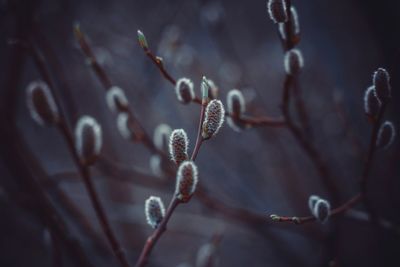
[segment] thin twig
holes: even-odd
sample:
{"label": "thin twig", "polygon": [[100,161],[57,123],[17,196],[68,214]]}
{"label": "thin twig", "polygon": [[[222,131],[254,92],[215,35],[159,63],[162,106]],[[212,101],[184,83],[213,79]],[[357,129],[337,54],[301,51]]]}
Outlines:
{"label": "thin twig", "polygon": [[[273,118],[265,116],[261,117],[247,116],[242,116],[244,117],[238,118],[239,122],[244,123],[248,127],[258,127],[262,126],[275,127],[285,127],[285,121],[280,118]],[[176,84],[176,79],[172,77],[166,69],[160,57],[155,56],[151,50],[146,46],[141,46],[146,55],[150,58],[160,71],[164,78],[170,82],[174,87]],[[192,102],[197,104],[202,105],[202,101],[200,97],[195,97]],[[231,117],[233,116],[226,111],[225,116]]]}
{"label": "thin twig", "polygon": [[329,190],[333,195],[333,202],[337,203],[339,199],[338,194],[339,190],[338,186],[334,183],[329,171],[324,162],[322,161],[321,156],[317,150],[307,139],[303,134],[300,129],[296,126],[292,118],[289,110],[290,98],[290,91],[293,82],[294,76],[287,74],[284,82],[282,100],[282,112],[285,118],[287,126],[303,150],[308,156],[311,160],[319,174],[324,184]]}
{"label": "thin twig", "polygon": [[167,209],[165,216],[154,232],[148,238],[143,248],[140,256],[138,261],[135,266],[137,267],[141,267],[145,266],[148,260],[148,258],[154,247],[157,242],[161,236],[166,230],[167,229],[167,225],[173,213],[176,208],[181,202],[176,196],[174,196],[171,201]]}
{"label": "thin twig", "polygon": [[202,136],[202,130],[205,113],[206,108],[207,104],[207,99],[204,99],[202,102],[201,107],[199,123],[198,128],[197,137],[194,150],[193,151],[191,156],[191,160],[194,162],[198,154],[200,148],[204,140],[204,139]]}
{"label": "thin twig", "polygon": [[69,149],[74,159],[74,161],[84,182],[87,191],[93,207],[96,213],[96,215],[101,225],[103,231],[106,236],[108,241],[115,256],[123,267],[128,267],[130,266],[124,251],[121,246],[113,231],[108,218],[106,214],[105,210],[101,203],[93,182],[91,178],[89,166],[83,165],[80,161],[76,151],[73,138],[67,126],[62,119],[58,127],[66,140]]}

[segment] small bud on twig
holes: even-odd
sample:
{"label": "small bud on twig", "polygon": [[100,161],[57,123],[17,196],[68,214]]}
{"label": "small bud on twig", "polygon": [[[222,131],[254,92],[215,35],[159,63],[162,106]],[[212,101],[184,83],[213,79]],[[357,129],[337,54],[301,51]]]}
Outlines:
{"label": "small bud on twig", "polygon": [[155,145],[159,150],[164,151],[168,151],[169,139],[171,135],[172,130],[170,126],[166,124],[160,124],[155,128],[153,137],[153,141]]}
{"label": "small bud on twig", "polygon": [[178,100],[183,103],[186,104],[190,103],[195,97],[194,89],[193,88],[193,84],[191,80],[186,78],[180,78],[177,82],[175,88],[175,90]]}
{"label": "small bud on twig", "polygon": [[202,101],[203,104],[208,102],[209,93],[210,89],[210,86],[208,80],[204,75],[202,78],[201,85]]}
{"label": "small bud on twig", "polygon": [[132,140],[135,138],[135,134],[133,129],[132,126],[132,121],[129,114],[125,112],[122,112],[118,114],[117,119],[117,128],[119,132],[123,138],[128,140]]}
{"label": "small bud on twig", "polygon": [[371,117],[375,117],[378,115],[381,104],[380,100],[377,98],[374,86],[370,86],[365,92],[364,97],[364,108],[365,114]]}
{"label": "small bud on twig", "polygon": [[165,210],[164,205],[162,201],[159,197],[151,196],[146,200],[145,205],[145,211],[146,219],[148,223],[152,228],[156,229],[165,216]]}
{"label": "small bud on twig", "polygon": [[389,121],[385,121],[381,126],[378,133],[377,144],[376,142],[377,147],[381,148],[386,149],[394,142],[395,136],[395,129],[393,123]]}
{"label": "small bud on twig", "polygon": [[182,129],[175,129],[172,133],[169,140],[169,151],[171,158],[178,166],[184,161],[188,159],[188,152],[187,154],[188,147],[188,143],[189,143],[186,132]]}
{"label": "small bud on twig", "polygon": [[322,223],[325,223],[328,219],[330,215],[330,204],[329,202],[321,198],[317,200],[314,206],[313,213],[313,214],[316,218],[316,219]]}
{"label": "small bud on twig", "polygon": [[373,78],[373,84],[375,88],[376,94],[380,101],[382,102],[386,102],[390,99],[391,95],[390,77],[388,73],[385,69],[381,68],[380,68],[374,73]]}
{"label": "small bud on twig", "polygon": [[142,48],[142,49],[147,50],[148,50],[148,45],[145,35],[141,32],[143,31],[138,30],[137,33],[139,43]]}
{"label": "small bud on twig", "polygon": [[124,92],[120,87],[116,86],[113,86],[107,91],[106,96],[106,101],[109,108],[112,112],[118,112],[122,110],[124,110],[123,111],[127,109],[129,104],[128,100]]}
{"label": "small bud on twig", "polygon": [[100,152],[102,145],[102,131],[101,127],[93,117],[87,116],[82,116],[78,121],[75,130],[75,145],[76,151],[82,164],[87,165],[93,164],[97,158]]}
{"label": "small bud on twig", "polygon": [[34,81],[28,84],[27,91],[27,105],[30,112],[31,116],[38,124],[43,125],[50,125],[55,124],[59,122],[59,111],[54,99],[48,86],[45,82],[41,81]]}
{"label": "small bud on twig", "polygon": [[189,201],[193,194],[196,188],[198,181],[198,172],[197,167],[193,161],[184,161],[179,167],[177,173],[176,189],[175,192],[177,198],[184,203]]}
{"label": "small bud on twig", "polygon": [[220,100],[213,100],[207,105],[205,113],[205,117],[202,128],[202,136],[204,139],[208,139],[217,134],[222,125],[223,125],[225,114],[224,106]]}
{"label": "small bud on twig", "polygon": [[299,74],[304,64],[303,57],[301,51],[297,49],[292,49],[287,52],[286,53],[284,59],[284,65],[286,73],[291,75],[295,75]]}
{"label": "small bud on twig", "polygon": [[269,0],[267,4],[268,10],[269,15],[272,20],[276,23],[282,23],[287,21],[288,17],[287,13],[287,9],[285,0]]}

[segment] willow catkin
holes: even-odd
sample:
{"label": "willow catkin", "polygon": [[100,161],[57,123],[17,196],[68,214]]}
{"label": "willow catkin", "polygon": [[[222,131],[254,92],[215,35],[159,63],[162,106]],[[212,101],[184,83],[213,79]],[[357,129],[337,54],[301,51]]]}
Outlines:
{"label": "willow catkin", "polygon": [[395,139],[395,133],[396,135],[395,128],[392,122],[388,121],[385,121],[380,127],[379,131],[378,132],[377,142],[376,143],[377,147],[385,149],[389,148],[391,146]]}
{"label": "willow catkin", "polygon": [[29,110],[31,117],[40,125],[50,125],[58,123],[60,119],[59,111],[52,94],[48,86],[45,82],[41,81],[33,81],[27,86],[26,93],[27,106]]}
{"label": "willow catkin", "polygon": [[171,133],[169,141],[169,153],[172,160],[178,165],[179,165],[184,161],[188,159],[188,154],[187,152],[189,143],[186,132],[182,129],[176,129]]}
{"label": "willow catkin", "polygon": [[79,119],[75,128],[75,145],[76,151],[81,163],[85,165],[89,165],[93,164],[99,155],[102,145],[102,131],[101,127],[95,119],[89,116],[85,115]]}
{"label": "willow catkin", "polygon": [[283,23],[287,21],[288,17],[287,13],[287,9],[285,0],[269,0],[267,3],[267,8],[270,18],[276,23]]}
{"label": "willow catkin", "polygon": [[129,103],[127,98],[124,92],[120,87],[116,86],[113,86],[107,91],[106,96],[106,101],[107,105],[111,111],[116,113],[120,111],[124,111],[128,109]]}
{"label": "willow catkin", "polygon": [[198,172],[197,167],[193,161],[184,161],[179,167],[177,172],[176,183],[176,187],[175,194],[178,199],[183,202],[188,202],[192,196],[196,189],[196,188],[198,181]]}
{"label": "willow catkin", "polygon": [[208,139],[217,134],[223,124],[225,115],[225,110],[223,105],[221,101],[219,100],[213,100],[208,103],[208,104],[205,111],[205,118],[202,127],[202,136],[204,139]]}
{"label": "willow catkin", "polygon": [[373,79],[373,84],[375,88],[376,94],[380,101],[382,102],[386,102],[390,99],[391,95],[390,77],[388,72],[383,68],[379,68],[378,70],[374,72]]}
{"label": "willow catkin", "polygon": [[164,205],[160,197],[151,196],[146,200],[145,205],[145,214],[147,222],[152,228],[156,229],[165,216],[165,210]]}
{"label": "willow catkin", "polygon": [[364,97],[364,110],[365,114],[371,117],[375,117],[378,115],[381,104],[380,100],[377,98],[374,86],[369,86],[365,92]]}
{"label": "willow catkin", "polygon": [[176,83],[175,87],[175,91],[178,99],[181,103],[186,104],[190,103],[195,97],[193,86],[194,88],[193,83],[190,79],[186,78],[180,78]]}
{"label": "willow catkin", "polygon": [[302,54],[300,50],[298,49],[292,49],[288,51],[287,51],[284,57],[284,65],[286,73],[291,75],[295,75],[299,74],[303,67],[304,66],[304,62]]}

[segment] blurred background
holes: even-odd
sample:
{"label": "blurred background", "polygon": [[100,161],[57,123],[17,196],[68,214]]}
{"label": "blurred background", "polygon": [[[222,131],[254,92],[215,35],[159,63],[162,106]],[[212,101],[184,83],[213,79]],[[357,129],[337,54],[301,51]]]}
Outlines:
{"label": "blurred background", "polygon": [[[187,77],[194,82],[196,94],[200,96],[200,81],[204,74],[219,87],[219,98],[226,104],[226,94],[235,87],[244,93],[248,115],[280,117],[281,98],[284,75],[283,52],[277,33],[277,27],[269,18],[264,0],[239,1],[225,0],[162,1],[48,0],[1,0],[0,5],[0,117],[2,125],[0,139],[0,266],[119,266],[107,244],[63,136],[55,127],[41,127],[33,121],[26,106],[26,88],[29,82],[43,78],[26,44],[32,44],[40,49],[54,84],[54,89],[72,129],[80,116],[87,114],[96,118],[102,126],[104,142],[101,159],[92,167],[92,177],[115,232],[122,244],[130,263],[134,265],[146,239],[152,232],[144,216],[144,203],[149,195],[158,195],[167,204],[174,193],[174,180],[155,174],[150,165],[151,152],[142,144],[129,142],[120,136],[116,124],[116,116],[106,105],[104,89],[81,50],[73,34],[73,26],[79,22],[97,59],[114,84],[124,89],[133,110],[150,136],[160,123],[187,130],[192,151],[195,142],[200,108],[195,104],[183,105],[177,101],[173,86],[165,79],[139,46],[136,35],[137,28],[143,31],[153,52],[164,59],[164,65],[174,78]],[[236,220],[206,206],[195,196],[190,203],[178,207],[170,222],[168,230],[155,247],[148,265],[156,266],[400,266],[400,214],[399,143],[397,139],[389,149],[377,151],[368,186],[368,193],[374,210],[381,218],[378,224],[371,223],[362,204],[323,225],[316,223],[301,225],[270,223],[269,214],[309,216],[307,201],[312,193],[330,200],[335,193],[340,201],[331,203],[336,207],[360,191],[359,183],[371,133],[371,126],[363,112],[364,90],[371,85],[373,72],[379,67],[387,68],[391,76],[393,99],[385,115],[398,128],[400,122],[398,100],[400,48],[399,44],[400,2],[391,0],[373,1],[358,0],[344,1],[292,0],[299,14],[301,37],[299,44],[305,63],[300,82],[312,129],[309,139],[317,148],[340,191],[329,192],[313,164],[286,128],[259,127],[237,133],[226,124],[217,136],[204,144],[196,161],[200,172],[200,182],[210,196],[230,207],[240,208],[265,217],[265,224],[248,219]],[[206,253],[213,254],[210,265],[197,263]],[[54,224],[62,225],[60,232],[54,231]]]}

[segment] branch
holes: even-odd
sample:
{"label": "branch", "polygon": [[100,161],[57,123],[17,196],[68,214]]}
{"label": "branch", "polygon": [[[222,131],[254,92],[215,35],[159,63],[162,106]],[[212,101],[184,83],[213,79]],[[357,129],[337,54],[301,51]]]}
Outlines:
{"label": "branch", "polygon": [[135,266],[137,267],[141,267],[145,266],[148,260],[148,258],[155,245],[163,233],[166,231],[169,220],[177,206],[182,203],[181,201],[174,196],[171,201],[167,210],[165,216],[152,235],[149,236],[142,251],[138,261]]}

